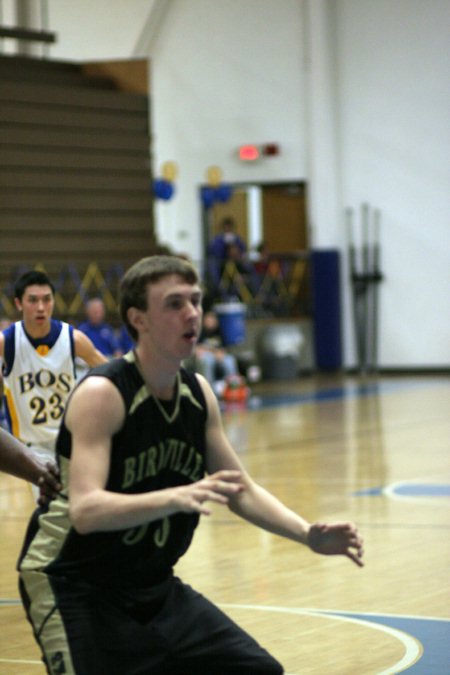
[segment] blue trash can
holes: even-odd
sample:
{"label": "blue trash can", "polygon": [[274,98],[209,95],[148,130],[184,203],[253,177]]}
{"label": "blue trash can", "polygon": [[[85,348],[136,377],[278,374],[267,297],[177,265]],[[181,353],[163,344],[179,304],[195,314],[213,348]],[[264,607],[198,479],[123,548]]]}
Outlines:
{"label": "blue trash can", "polygon": [[246,337],[246,330],[245,321],[246,307],[243,303],[233,302],[228,303],[219,303],[214,306],[214,310],[218,317],[220,330],[223,343],[226,346],[240,344],[244,342]]}

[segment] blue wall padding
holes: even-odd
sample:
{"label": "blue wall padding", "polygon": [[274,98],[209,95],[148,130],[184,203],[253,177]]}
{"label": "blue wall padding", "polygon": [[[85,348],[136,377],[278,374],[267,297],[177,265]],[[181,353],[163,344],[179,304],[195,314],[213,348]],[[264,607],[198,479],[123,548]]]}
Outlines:
{"label": "blue wall padding", "polygon": [[312,298],[313,302],[313,327],[315,360],[317,369],[329,371],[341,369],[342,364],[341,294],[340,283],[340,263],[339,250],[314,250],[311,255]]}

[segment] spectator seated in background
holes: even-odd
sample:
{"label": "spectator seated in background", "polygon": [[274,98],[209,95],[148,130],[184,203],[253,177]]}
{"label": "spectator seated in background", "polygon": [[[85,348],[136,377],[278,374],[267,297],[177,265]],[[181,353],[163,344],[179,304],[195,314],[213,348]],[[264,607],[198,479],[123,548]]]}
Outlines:
{"label": "spectator seated in background", "polygon": [[135,344],[128,332],[128,331],[124,325],[122,325],[118,332],[117,337],[118,345],[120,350],[122,354],[125,354],[134,348]]}
{"label": "spectator seated in background", "polygon": [[112,326],[105,322],[105,318],[106,312],[103,300],[99,298],[93,298],[86,303],[85,312],[87,320],[81,323],[77,328],[88,336],[98,350],[108,358],[122,354],[115,332]]}
{"label": "spectator seated in background", "polygon": [[192,368],[204,375],[212,387],[217,396],[221,396],[225,388],[226,383],[226,379],[239,374],[237,361],[235,356],[227,351],[223,344],[220,333],[218,317],[214,311],[211,310],[204,312],[202,330],[191,363]]}
{"label": "spectator seated in background", "polygon": [[213,238],[209,245],[208,250],[209,255],[219,261],[225,262],[228,257],[228,247],[232,244],[236,245],[240,250],[242,254],[246,254],[246,245],[242,238],[235,232],[235,223],[233,219],[229,217],[223,219],[221,226],[222,231]]}
{"label": "spectator seated in background", "polygon": [[268,271],[270,260],[270,253],[267,245],[265,241],[261,241],[255,248],[255,250],[252,256],[252,260],[255,273],[261,282]]}
{"label": "spectator seated in background", "polygon": [[221,290],[221,294],[230,297],[243,297],[243,287],[252,295],[256,293],[258,286],[254,268],[252,263],[248,260],[247,256],[235,242],[227,246],[227,257],[225,270],[228,271],[222,277]]}
{"label": "spectator seated in background", "polygon": [[247,249],[245,242],[235,231],[235,221],[230,217],[225,217],[221,223],[221,232],[214,237],[209,244],[207,249],[208,257],[208,273],[210,282],[215,289],[219,286],[220,281],[225,264],[229,258],[230,250],[230,246],[236,247],[241,256],[245,256]]}

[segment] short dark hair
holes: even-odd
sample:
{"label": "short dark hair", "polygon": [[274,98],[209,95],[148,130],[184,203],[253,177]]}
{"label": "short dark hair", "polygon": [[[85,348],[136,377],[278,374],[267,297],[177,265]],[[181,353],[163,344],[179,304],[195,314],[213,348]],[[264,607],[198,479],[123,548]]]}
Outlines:
{"label": "short dark hair", "polygon": [[21,301],[26,290],[30,286],[35,285],[42,286],[46,285],[50,287],[53,295],[55,294],[55,290],[54,286],[48,277],[44,272],[36,270],[31,270],[21,275],[14,285],[14,297]]}
{"label": "short dark hair", "polygon": [[145,312],[147,308],[147,286],[158,281],[165,276],[175,275],[179,276],[189,284],[193,285],[199,282],[199,276],[194,266],[188,261],[177,256],[156,255],[143,258],[128,269],[121,281],[119,291],[119,304],[120,316],[132,338],[137,341],[138,335],[134,327],[130,325],[127,314],[129,308],[134,307]]}
{"label": "short dark hair", "polygon": [[235,221],[231,216],[228,216],[224,217],[221,223],[222,228],[230,227],[230,228],[234,229],[235,227]]}

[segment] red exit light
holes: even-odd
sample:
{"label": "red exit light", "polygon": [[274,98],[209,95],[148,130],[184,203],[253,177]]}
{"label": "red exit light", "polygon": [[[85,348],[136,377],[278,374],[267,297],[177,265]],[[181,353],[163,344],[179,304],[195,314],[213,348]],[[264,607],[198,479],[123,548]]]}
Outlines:
{"label": "red exit light", "polygon": [[247,144],[249,145],[244,145],[239,147],[239,159],[243,161],[253,161],[257,160],[260,156],[260,150],[258,146],[251,144]]}

